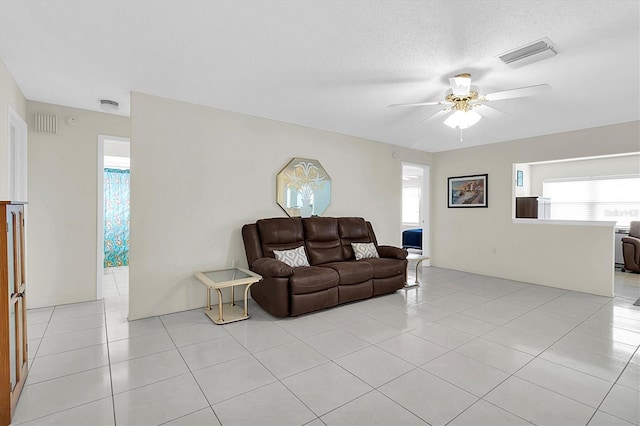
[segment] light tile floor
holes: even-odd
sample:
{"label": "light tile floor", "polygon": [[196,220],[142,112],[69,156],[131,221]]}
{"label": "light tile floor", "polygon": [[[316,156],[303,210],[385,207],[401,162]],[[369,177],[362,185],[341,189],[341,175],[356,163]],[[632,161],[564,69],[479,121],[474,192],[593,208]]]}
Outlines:
{"label": "light tile floor", "polygon": [[640,295],[640,275],[615,272],[616,298],[607,298],[433,267],[422,267],[422,286],[296,318],[275,319],[251,302],[251,320],[220,326],[213,324],[201,309],[127,322],[128,271],[124,268],[105,272],[104,300],[28,311],[30,373],[17,408],[14,424],[61,425],[286,425],[527,425],[627,425],[640,423],[640,308],[632,305]]}

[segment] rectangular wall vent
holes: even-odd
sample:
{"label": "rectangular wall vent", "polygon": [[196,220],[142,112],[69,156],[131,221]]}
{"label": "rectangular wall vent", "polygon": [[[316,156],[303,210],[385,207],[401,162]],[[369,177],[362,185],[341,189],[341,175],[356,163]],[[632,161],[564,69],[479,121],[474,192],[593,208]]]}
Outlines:
{"label": "rectangular wall vent", "polygon": [[505,63],[513,67],[518,67],[552,57],[557,55],[557,50],[552,44],[550,40],[545,38],[530,44],[505,53],[498,56],[499,59]]}
{"label": "rectangular wall vent", "polygon": [[44,133],[57,134],[57,116],[53,115],[49,115],[40,113],[35,113],[35,129],[37,132]]}

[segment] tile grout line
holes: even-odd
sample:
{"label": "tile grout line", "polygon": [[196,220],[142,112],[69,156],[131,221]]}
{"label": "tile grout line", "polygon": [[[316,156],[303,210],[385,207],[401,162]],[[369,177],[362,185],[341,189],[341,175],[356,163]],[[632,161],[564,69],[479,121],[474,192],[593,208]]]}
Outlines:
{"label": "tile grout line", "polygon": [[107,358],[109,370],[109,378],[111,394],[112,404],[112,410],[113,416],[114,426],[117,426],[116,410],[115,403],[115,396],[113,386],[113,379],[111,362],[110,353],[109,341],[108,328],[107,315],[106,308],[104,305],[104,297],[103,300],[103,306],[104,310],[103,312],[105,324],[105,334]]}
{"label": "tile grout line", "polygon": [[[636,353],[638,353],[638,347],[636,347],[636,349],[632,355],[627,362],[625,366],[620,372],[618,376],[608,391],[605,395],[593,414],[587,423],[588,424],[593,418],[598,411],[600,411],[600,408],[605,401],[608,396],[615,386],[620,378],[624,373],[627,367],[628,367]],[[606,413],[611,415],[617,418],[619,418],[618,416],[605,412]],[[623,385],[618,385],[621,386]]]}
{"label": "tile grout line", "polygon": [[[486,395],[492,391],[511,377],[521,369],[537,358],[537,355],[517,370],[511,374],[502,381],[495,386],[482,396],[480,397],[477,396],[465,389],[453,383],[452,383],[445,379],[434,374],[437,377],[444,381],[461,390],[472,395],[478,399],[472,404],[448,422],[449,423],[454,420],[476,403],[481,400],[490,403],[490,402],[483,399]],[[553,298],[542,304],[535,307],[531,307],[531,309],[515,317],[511,320],[507,322],[507,323],[512,321],[523,316],[556,299],[563,296],[565,294],[567,294],[566,290],[565,292]],[[446,352],[425,363],[426,364],[447,354],[455,351],[459,347],[477,340],[482,338],[481,336],[490,332],[490,331],[481,335],[473,336],[475,337],[468,342],[453,349],[445,348],[450,350]],[[433,373],[427,371],[423,369],[421,364],[421,366],[416,366],[416,367],[393,379],[387,382],[388,383],[401,377],[417,369],[427,372],[429,374],[433,374]],[[490,300],[481,304],[476,306],[479,306],[483,304],[492,302],[496,300],[505,296],[506,295],[515,293],[515,292],[523,290],[523,288],[521,288],[497,297]],[[513,348],[508,347],[496,342],[491,342],[493,343],[511,350],[514,350],[525,354],[531,356],[531,354],[526,353]],[[422,420],[427,422],[419,416],[412,412],[406,407],[396,401],[392,400],[400,405],[401,407],[415,415]],[[567,334],[573,330],[573,328],[566,333],[558,338],[551,346],[561,339]],[[460,314],[463,314],[464,310],[459,312],[450,314],[448,317]],[[501,407],[498,407],[501,409],[512,414],[517,417],[521,418],[521,417]],[[436,344],[435,342],[432,342],[419,336],[413,335],[431,343]],[[458,331],[457,329],[440,324],[442,326]],[[370,346],[374,346],[382,350],[385,350],[378,347],[377,344],[370,344]],[[408,333],[411,334],[409,330],[405,332],[401,333],[402,334]],[[374,388],[376,390],[385,384]],[[502,327],[506,324],[498,325],[498,327]],[[347,403],[345,403],[339,407],[335,407],[337,409],[341,407]],[[477,362],[481,362],[471,358],[469,358]],[[475,306],[466,309],[473,309]],[[437,321],[433,321],[432,323],[437,323]],[[344,369],[343,367],[336,363],[339,366]],[[354,374],[346,370],[344,370],[352,374]],[[354,375],[356,377],[361,380],[360,378]],[[393,337],[390,338],[385,340],[393,338]],[[390,355],[397,356],[392,354]],[[383,393],[383,395],[387,395]],[[348,403],[352,401],[348,401]],[[398,357],[401,359],[403,358]],[[480,363],[484,364],[483,362]],[[458,291],[461,292],[463,291]],[[427,302],[422,302],[425,303]],[[421,327],[416,327],[419,328]],[[393,336],[396,337],[398,336]],[[488,366],[491,367],[493,366]],[[496,404],[491,404],[494,405]]]}
{"label": "tile grout line", "polygon": [[[48,328],[54,313],[57,307],[58,306],[54,306],[48,319],[46,323],[45,329],[43,331],[42,335],[39,339],[40,341],[36,350],[36,351],[33,356],[32,361],[35,362],[35,359],[42,343],[42,341],[45,337],[46,331]],[[28,308],[27,310],[27,323],[26,325],[28,329]],[[29,349],[28,345],[27,348],[27,354],[29,350]],[[31,364],[29,367],[29,372],[31,368]],[[27,345],[29,339],[27,337]]]}
{"label": "tile grout line", "polygon": [[[534,357],[511,374],[506,378],[491,389],[481,397],[473,404],[472,404],[460,413],[455,417],[448,422],[450,422],[454,420],[476,403],[481,400],[485,402],[495,406],[517,417],[523,418],[515,414],[484,399],[484,397],[507,380],[512,377],[516,375],[516,373],[525,367],[539,357],[539,355],[543,353],[552,346],[561,340],[585,322],[590,318],[597,312],[604,308],[608,303],[606,303],[601,305],[598,309],[587,317],[581,320],[579,318],[563,315],[567,317],[567,318],[571,318],[579,321],[575,326],[567,331],[567,332],[560,336],[542,351],[536,355],[532,356]],[[569,293],[569,291],[564,291],[564,292],[549,300],[539,305],[532,307],[528,311],[521,314],[515,317],[511,320],[504,324],[498,326],[497,328],[503,327],[507,324],[521,317],[538,309],[543,306],[552,302],[560,298]],[[583,405],[593,408],[581,402],[552,390],[531,382],[525,379],[515,376],[519,379],[524,380],[535,385],[554,393],[559,395],[573,400]],[[511,294],[524,289],[519,289],[512,292],[506,293],[503,295],[495,297],[488,301],[483,303],[489,303],[493,301],[497,300],[507,295]],[[511,350],[514,350],[525,354],[531,356],[532,354],[520,351],[519,350],[502,344],[498,342],[491,342],[493,343]],[[489,331],[483,334],[475,336],[476,337],[465,344],[481,339],[483,335],[490,333],[492,331]],[[604,380],[600,378],[559,364],[553,363],[562,367],[569,368],[574,371]],[[433,359],[437,359],[451,352],[455,352],[455,349],[451,349],[445,353],[440,355]],[[452,385],[457,387],[466,392],[470,392],[452,383],[447,380],[440,377],[443,380]],[[458,312],[451,315],[452,316],[460,314],[463,315],[465,310]],[[554,362],[546,360],[543,358],[539,358],[552,363]],[[473,309],[475,306],[466,309]],[[433,321],[433,323],[438,323],[438,321]],[[418,366],[417,368],[422,368],[422,366]],[[431,342],[427,339],[423,339],[425,340]],[[420,336],[415,336],[420,338]],[[432,360],[426,363],[433,361]],[[403,406],[403,408],[407,408]]]}
{"label": "tile grout line", "polygon": [[[284,384],[280,378],[276,376],[273,372],[258,359],[256,358],[254,353],[243,345],[236,337],[235,335],[227,331],[229,337],[235,340],[243,349],[247,351],[247,354],[214,364],[194,370],[191,369],[177,347],[178,351],[183,359],[194,379],[198,385],[203,395],[209,404],[210,407],[216,416],[221,425],[223,425],[213,407],[214,404],[210,402],[206,396],[199,383],[193,374],[193,373],[213,366],[218,365],[250,355],[264,368],[276,379],[275,381],[262,385],[250,390],[242,392],[238,394],[217,402],[215,404],[218,404],[265,387],[277,382],[281,383],[288,391],[308,409],[311,413],[315,415],[315,412],[308,407],[299,397]],[[309,346],[295,335],[291,335],[294,337],[305,345]],[[306,371],[318,366],[314,366],[302,371]],[[274,321],[270,321],[273,325],[277,325]],[[281,329],[289,334],[289,332],[278,326]],[[329,362],[332,360],[328,359],[324,364]],[[316,414],[316,419],[321,420]],[[274,348],[266,348],[265,351]],[[268,324],[264,327],[270,326]],[[310,421],[316,420],[314,418]],[[209,340],[215,340],[214,338]],[[316,350],[311,347],[314,351]]]}
{"label": "tile grout line", "polygon": [[[19,424],[22,424],[28,422],[30,422],[47,417],[67,411],[98,401],[105,398],[100,398],[95,400],[89,401],[70,407],[61,410],[55,411],[33,419],[28,420]],[[88,371],[97,370],[106,366],[97,366],[99,367],[91,368],[86,370],[78,371],[61,376],[55,377],[49,379],[34,383],[30,383],[28,386],[40,384],[55,380],[74,375],[84,373]],[[41,358],[53,355],[57,355],[75,350],[82,349],[95,346],[101,346],[102,344],[97,345],[91,345],[86,347],[73,349],[52,354],[42,355]],[[47,321],[47,327],[52,318],[57,306],[54,306],[50,318],[48,323]],[[33,359],[34,363],[36,355],[35,354]],[[111,373],[110,375],[110,383],[111,381]],[[107,349],[107,356],[108,354],[108,347]],[[29,367],[30,372],[31,367]],[[25,382],[25,387],[27,386]],[[114,412],[114,417],[115,415],[115,410]],[[115,416],[114,418],[114,423],[115,421]],[[106,334],[106,328],[105,331]],[[110,363],[109,366],[110,369]]]}
{"label": "tile grout line", "polygon": [[[513,376],[519,371],[531,362],[537,358],[538,358],[539,354],[543,352],[554,344],[556,343],[563,338],[568,334],[573,331],[580,325],[583,323],[593,315],[596,313],[594,311],[594,313],[587,317],[582,320],[576,324],[573,328],[569,329],[566,333],[558,337],[554,342],[541,352],[537,355],[534,355],[532,359],[517,370],[504,380],[507,380],[508,378]],[[525,312],[517,317],[510,321],[512,321],[521,316],[526,315],[526,314],[535,310],[546,304],[551,302],[558,298],[562,297],[564,295],[568,293],[566,292],[565,292],[561,294],[552,299],[550,299],[546,302],[540,305],[532,307],[531,308],[529,311]],[[483,396],[476,401],[476,403],[481,399],[486,402],[490,404],[495,406],[496,405],[492,403],[483,399]],[[477,336],[471,341],[473,341],[479,339],[484,335],[482,334]],[[508,349],[514,350],[518,351],[518,350],[517,349],[506,346],[505,347]],[[501,344],[497,342],[492,342],[499,345],[499,346],[505,346]],[[371,344],[368,346],[374,346],[378,347],[377,344]],[[409,332],[410,331],[406,331],[404,332],[399,333],[401,334],[405,334]],[[401,405],[404,409],[410,412],[407,408]],[[598,310],[602,309],[606,304],[599,308]],[[447,352],[448,353],[454,351],[453,349],[452,349]],[[575,401],[584,405],[586,404],[579,402],[581,401]],[[505,325],[504,323],[503,325],[499,325],[498,327],[501,327]],[[487,393],[487,394],[492,391],[495,387],[488,392]],[[531,354],[527,353],[524,353],[530,356],[531,356]],[[339,366],[339,364],[335,363],[332,359],[331,361],[333,362]],[[557,392],[550,390],[549,391],[556,393],[558,393]],[[574,317],[569,317],[567,318],[571,318],[578,319]],[[559,395],[566,397],[568,397],[564,395],[560,394]],[[421,368],[420,366],[416,366],[416,368]],[[469,392],[465,390],[461,388],[459,388],[467,392]],[[483,334],[486,334],[490,332],[490,331],[487,332]],[[496,387],[500,385],[502,382],[496,386]],[[501,406],[499,408],[504,410]],[[520,417],[514,414],[515,416],[520,418]],[[443,354],[439,356],[443,356],[445,354]],[[415,368],[411,370],[411,371],[415,370]],[[348,401],[346,404],[352,401]],[[505,411],[509,412],[510,411],[506,410]],[[457,387],[456,385],[452,384],[453,385]],[[421,336],[417,336],[415,337],[419,337]],[[394,355],[394,356],[396,355],[392,354],[390,355]],[[408,371],[407,373],[404,374],[408,374]],[[475,405],[475,402],[474,404],[471,405]],[[335,408],[338,409],[339,407]],[[465,409],[463,412],[466,411]],[[498,297],[499,298],[503,296]],[[391,336],[390,340],[392,338]],[[523,352],[521,351],[519,351],[519,352]],[[435,359],[439,357],[434,358]],[[412,414],[416,415],[413,413],[412,413]],[[524,380],[526,379],[521,379]],[[377,389],[379,388],[374,388]]]}
{"label": "tile grout line", "polygon": [[[559,393],[555,391],[527,380],[515,375],[521,370],[535,360],[539,358],[539,356],[563,338],[573,331],[597,312],[605,306],[602,306],[601,308],[581,321],[579,323],[557,339],[550,345],[542,351],[537,355],[533,356],[533,358],[527,362],[507,377],[492,388],[482,396],[479,399],[496,406],[497,407],[518,417],[523,418],[518,415],[485,399],[486,396],[498,387],[511,378],[515,376],[517,378],[528,382],[536,386],[538,386],[544,389],[552,392],[556,394],[572,400],[589,407],[594,408],[587,405],[568,396]],[[557,299],[568,293],[566,292],[538,306],[533,308],[529,311],[515,318],[509,322],[521,317]],[[454,420],[468,410],[471,406],[475,405],[475,403],[468,407],[447,423],[449,423]],[[598,409],[596,409],[592,415],[590,419],[594,416]],[[507,347],[496,342],[492,342],[502,346]],[[531,423],[531,420],[523,419]],[[479,336],[472,341],[476,340],[480,338]],[[517,350],[517,349],[506,347],[513,350]],[[560,364],[554,363],[554,364],[563,366]],[[507,323],[501,326],[502,327],[509,323]],[[572,369],[572,370],[580,372],[580,371]],[[546,361],[548,360],[541,358]],[[518,351],[524,353],[526,352]],[[452,382],[451,384],[455,386]],[[565,366],[563,367],[570,368]]]}
{"label": "tile grout line", "polygon": [[[538,359],[541,354],[557,343],[565,337],[570,333],[578,328],[582,324],[606,306],[606,304],[599,309],[584,319],[575,326],[560,337],[551,345],[537,355],[532,359],[517,370],[506,379],[493,388],[488,392],[481,398],[485,401],[491,403],[491,402],[484,399],[485,396],[507,380],[515,375],[519,371],[521,370],[536,359]],[[572,400],[588,407],[593,408],[582,402],[574,399],[568,396],[553,390],[537,384],[523,378],[516,376],[517,379],[523,380],[547,390],[556,394]],[[611,390],[617,381],[624,371],[626,365],[620,373],[618,377],[615,382],[613,382],[611,387],[601,402],[598,406],[594,411],[592,415],[586,424],[588,424],[595,415]],[[571,370],[604,380],[604,379],[574,369],[545,359],[546,358],[539,358],[541,359],[563,367],[571,369]],[[556,299],[552,299],[544,304],[549,303]],[[627,366],[628,364],[633,356],[626,363]],[[584,352],[592,353],[588,351]],[[504,409],[504,408],[497,406],[500,408]]]}
{"label": "tile grout line", "polygon": [[[179,348],[175,342],[166,325],[162,319],[161,316],[157,316],[165,331],[169,337],[174,346],[174,348],[178,353],[188,370],[201,393],[220,425],[222,424],[210,401],[208,399],[200,384],[194,375],[194,371],[192,371],[185,359]],[[177,418],[179,418],[195,413],[201,409],[191,412]],[[170,421],[177,420],[175,419],[169,419],[166,423]],[[154,382],[159,383],[160,382]]]}
{"label": "tile grout line", "polygon": [[[448,422],[451,422],[465,412],[470,408],[478,403],[481,399],[482,401],[504,410],[504,408],[500,407],[493,403],[484,399],[485,395],[486,396],[505,381],[512,377],[536,359],[539,358],[543,360],[559,366],[564,367],[577,372],[593,377],[595,377],[601,380],[605,380],[598,377],[566,366],[561,364],[558,364],[553,361],[546,360],[545,358],[540,357],[544,352],[564,338],[569,334],[575,331],[579,327],[589,321],[597,313],[601,311],[611,304],[611,302],[608,302],[600,307],[594,312],[587,317],[583,319],[572,317],[566,317],[568,318],[572,318],[576,320],[580,320],[573,328],[569,329],[566,333],[561,336],[550,345],[536,355],[533,355],[532,359],[526,363],[521,367],[512,373],[504,380],[490,390],[481,397],[480,397],[472,404],[464,410],[451,420]],[[627,361],[627,362],[620,372],[607,393],[602,400],[591,417],[589,421],[591,421],[595,415],[599,411],[600,407],[604,402],[609,394],[613,389],[620,379],[622,375],[631,362],[633,358],[638,351],[638,345],[634,345],[636,346],[634,353]],[[364,348],[357,349],[354,351],[350,352],[350,354],[361,350],[373,346],[401,359],[412,364],[408,361],[403,359],[403,358],[393,354],[378,346],[382,342],[396,337],[403,334],[410,334],[410,330],[404,331],[400,330],[400,332],[397,336],[393,336],[376,343],[372,344],[368,342],[365,342],[369,344]],[[552,302],[557,299],[562,297],[562,296],[571,293],[566,291],[564,293],[557,296],[540,305],[533,307],[526,312],[514,318],[505,324],[499,325],[495,328],[503,327],[510,322],[513,321],[522,316],[539,309],[540,307]],[[111,372],[111,362],[109,348],[109,340],[107,339],[106,343],[110,374],[111,386],[111,392],[112,402],[114,414],[114,423],[115,421],[115,405],[113,389],[113,382]],[[378,390],[385,398],[390,399],[387,395],[379,391],[380,387],[385,385],[386,383],[380,386],[375,387],[367,392],[351,400],[346,402],[330,411],[325,414],[335,411],[347,404],[348,404],[361,397],[369,394],[375,390]],[[306,407],[314,414],[305,403],[300,400],[300,398],[282,383],[282,380],[292,376],[292,375],[285,377],[282,379],[274,375],[276,374],[270,373],[277,379],[275,380],[279,382],[292,394]],[[529,380],[518,377],[520,379],[528,382],[554,393],[559,395],[573,400],[586,406],[586,404],[569,397],[560,393],[547,388],[529,381]],[[333,359],[330,359],[326,362],[332,362],[336,365],[344,370],[348,373],[361,380],[359,377],[347,370],[339,364]],[[466,343],[470,343],[479,339],[485,340],[484,336],[492,331],[488,331],[486,332],[475,336],[475,338]],[[268,371],[271,372],[260,360],[256,358],[255,354],[251,351],[246,351],[252,355],[254,359]],[[177,349],[186,365],[188,366],[185,360],[175,342],[169,333],[169,337],[173,344],[173,346]],[[505,348],[521,352],[519,349],[514,348],[510,347],[498,342],[491,342],[500,346],[504,346]],[[252,391],[269,385],[277,382],[273,382],[259,387],[250,391],[245,392],[239,395],[226,399],[228,400],[247,393]],[[458,348],[454,349],[449,349],[447,352],[436,357],[426,363],[425,364],[439,358],[444,355],[454,351]],[[56,308],[54,305],[54,309],[49,317],[49,319],[47,322],[47,328],[45,328],[45,334],[53,316]],[[296,341],[300,342],[307,346],[311,346],[302,340],[304,339],[298,337],[294,334]],[[465,315],[463,310],[458,312],[455,312],[450,315],[452,317],[458,315]],[[407,372],[402,375],[407,374],[412,371],[414,371],[418,368],[422,369],[422,366],[416,366],[414,363],[414,368]],[[502,295],[483,303],[488,303],[499,299],[506,296]],[[409,410],[410,409],[399,403],[400,407],[414,415],[416,415]],[[293,335],[280,325],[271,320],[271,323],[277,325],[286,332]],[[166,326],[162,320],[159,316],[155,316],[158,317],[163,325],[165,331],[168,333]],[[231,337],[239,343],[239,342],[236,336],[230,333],[229,332],[229,336]],[[220,421],[211,404],[208,405],[212,410],[216,416],[219,422]],[[33,360],[34,362],[39,351],[39,346],[34,355]],[[335,328],[349,334],[353,334],[339,327]],[[108,330],[108,324],[105,320],[105,334]],[[323,423],[324,423],[322,419],[316,415],[316,419]],[[190,367],[189,369],[195,381],[195,377],[193,374],[195,370],[192,371]],[[589,350],[581,349],[588,353],[596,354]],[[433,343],[426,339],[413,335],[428,342]],[[318,366],[314,366],[302,371],[303,372]],[[460,387],[456,385],[443,379],[454,386],[459,388]],[[106,318],[107,313],[104,309],[103,313]],[[183,417],[193,413],[189,413],[177,418]],[[437,324],[437,321],[429,321],[432,323]],[[524,353],[530,356],[533,354],[525,352]],[[368,316],[360,312],[355,312],[366,316]],[[71,407],[62,411],[68,410],[75,407]],[[349,354],[344,354],[340,356],[343,357]],[[45,356],[54,355],[53,353],[48,355],[42,355]],[[470,392],[462,388],[461,389],[466,392]],[[522,290],[522,289],[513,291],[516,292]],[[472,318],[481,320],[482,319],[472,317]],[[317,352],[312,346],[311,349]],[[267,348],[265,350],[274,349],[272,348]],[[79,406],[84,405],[89,403],[77,405]],[[293,375],[301,373],[299,371]],[[202,392],[202,387],[200,389],[204,396],[204,392]],[[512,413],[514,416],[521,417]],[[458,330],[452,327],[448,327],[456,330]],[[459,290],[456,294],[461,293]],[[474,308],[470,307],[466,310]],[[243,348],[245,346],[240,343]],[[175,420],[176,419],[170,420],[168,422]],[[330,323],[334,326],[336,324]],[[505,411],[510,413],[507,409]],[[388,382],[394,381],[393,379]],[[514,292],[506,294],[512,294]],[[615,327],[612,324],[611,327]],[[44,339],[44,333],[42,337]],[[120,340],[126,340],[125,338]],[[199,385],[196,379],[196,383]],[[315,420],[311,420],[312,423]],[[433,373],[428,372],[432,375]],[[561,313],[557,315],[562,315]],[[439,324],[444,326],[444,324]],[[461,329],[457,331],[462,331]],[[321,332],[317,334],[322,334]],[[82,349],[81,347],[77,349]],[[166,378],[162,380],[167,380]],[[418,415],[417,417],[421,419]],[[159,381],[154,383],[161,382]],[[49,414],[44,417],[52,414]],[[617,298],[613,298],[614,300]],[[63,351],[63,353],[67,351]],[[363,382],[367,384],[367,382]],[[200,410],[196,410],[195,412]],[[104,307],[104,301],[103,304]],[[206,400],[206,394],[205,397]]]}
{"label": "tile grout line", "polygon": [[[316,413],[296,394],[278,377],[265,365],[255,356],[254,352],[250,350],[237,339],[235,335],[229,333],[233,339],[237,341],[244,349],[248,351],[251,356],[276,379],[277,382],[278,382],[289,392],[306,408],[317,418],[311,419],[310,422],[316,419],[324,423]],[[307,344],[296,336],[271,321],[275,325],[280,329],[285,332],[291,335],[295,338],[301,342],[306,345]],[[270,385],[275,382],[271,382],[273,383],[266,384],[255,389],[245,392],[240,395],[245,394]],[[311,367],[305,371],[309,370],[316,367]],[[228,400],[236,397],[232,397],[227,399]],[[268,348],[264,350],[272,349]],[[315,350],[314,348],[311,349]]]}

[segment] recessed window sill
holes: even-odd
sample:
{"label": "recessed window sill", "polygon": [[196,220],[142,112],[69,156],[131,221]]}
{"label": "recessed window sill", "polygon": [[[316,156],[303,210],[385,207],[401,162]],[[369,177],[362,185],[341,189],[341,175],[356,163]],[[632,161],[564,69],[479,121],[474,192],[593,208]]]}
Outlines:
{"label": "recessed window sill", "polygon": [[617,225],[615,221],[594,221],[572,220],[561,220],[539,219],[529,219],[513,218],[513,224],[523,224],[544,225],[587,226],[596,226],[609,227],[613,228]]}

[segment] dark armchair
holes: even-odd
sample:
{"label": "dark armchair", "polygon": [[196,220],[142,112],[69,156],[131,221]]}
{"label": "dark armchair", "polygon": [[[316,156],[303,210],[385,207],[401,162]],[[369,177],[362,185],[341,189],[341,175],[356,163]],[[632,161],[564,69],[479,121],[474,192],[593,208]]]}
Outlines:
{"label": "dark armchair", "polygon": [[640,221],[632,221],[630,224],[630,228],[629,237],[622,237],[622,246],[624,262],[623,272],[627,271],[631,271],[640,273]]}

